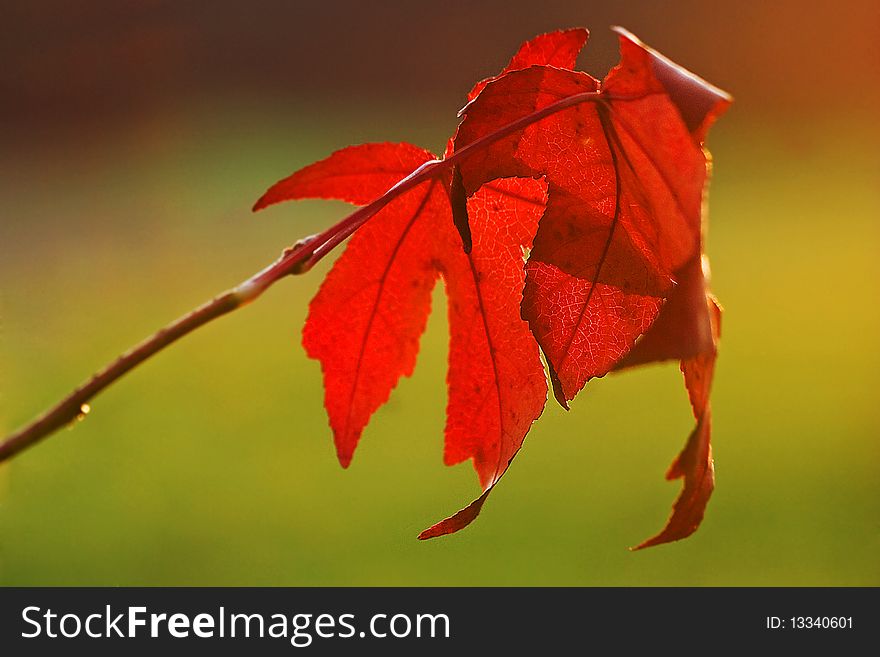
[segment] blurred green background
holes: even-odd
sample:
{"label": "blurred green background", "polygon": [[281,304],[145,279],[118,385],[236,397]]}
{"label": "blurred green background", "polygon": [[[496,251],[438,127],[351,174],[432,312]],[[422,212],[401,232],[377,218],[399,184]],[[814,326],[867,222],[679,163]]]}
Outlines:
{"label": "blurred green background", "polygon": [[61,396],[99,366],[156,328],[272,261],[286,245],[339,219],[348,209],[340,203],[303,202],[251,216],[248,206],[276,179],[349,143],[404,139],[441,151],[471,82],[499,70],[521,40],[546,30],[584,24],[594,31],[582,65],[601,75],[617,56],[608,24],[621,23],[674,59],[735,94],[738,102],[709,138],[715,161],[709,243],[714,289],[727,311],[713,397],[717,488],[701,530],[687,541],[635,553],[625,550],[660,529],[680,486],[663,481],[664,470],[683,444],[693,422],[676,365],[655,366],[592,382],[567,414],[551,402],[478,522],[455,536],[427,542],[414,540],[420,530],[468,502],[479,491],[470,465],[442,466],[446,343],[445,304],[440,288],[414,377],[404,380],[367,429],[350,470],[338,468],[324,412],[319,365],[305,357],[298,338],[308,305],[328,265],[278,285],[256,304],[203,329],[150,361],[95,400],[87,419],[0,468],[0,584],[26,585],[880,585],[880,407],[877,396],[880,277],[880,139],[876,119],[880,14],[874,2],[816,3],[808,13],[795,1],[718,5],[684,1],[672,3],[434,3],[136,3],[14,3],[6,9],[0,171],[0,429],[12,430]]}

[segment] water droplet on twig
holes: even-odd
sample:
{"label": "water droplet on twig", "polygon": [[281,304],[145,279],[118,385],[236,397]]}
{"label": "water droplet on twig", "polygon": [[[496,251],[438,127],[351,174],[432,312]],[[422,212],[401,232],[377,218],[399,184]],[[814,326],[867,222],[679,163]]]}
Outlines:
{"label": "water droplet on twig", "polygon": [[86,403],[81,404],[78,413],[68,425],[68,428],[71,429],[78,423],[85,419],[91,410],[90,404]]}

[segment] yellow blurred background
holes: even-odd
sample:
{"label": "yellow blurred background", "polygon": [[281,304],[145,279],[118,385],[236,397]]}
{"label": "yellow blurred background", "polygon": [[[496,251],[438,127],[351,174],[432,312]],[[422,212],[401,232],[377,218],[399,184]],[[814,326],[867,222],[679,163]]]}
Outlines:
{"label": "yellow blurred background", "polygon": [[459,534],[425,543],[414,540],[420,530],[469,501],[479,491],[470,465],[442,466],[446,343],[445,304],[440,288],[414,377],[404,380],[367,429],[350,470],[338,468],[324,411],[319,365],[304,356],[299,337],[307,306],[329,263],[302,277],[282,282],[256,304],[201,330],[138,369],[95,400],[88,418],[0,468],[0,584],[25,585],[880,585],[880,407],[877,396],[880,272],[880,131],[877,126],[880,12],[875,1],[735,3],[679,2],[382,2],[104,2],[6,2],[0,32],[4,63],[0,74],[0,430],[17,428],[136,340],[273,260],[286,245],[335,221],[349,210],[339,203],[302,202],[251,216],[249,206],[270,183],[348,143],[401,139],[441,151],[470,84],[500,69],[522,40],[551,29],[583,25],[593,32],[581,64],[599,76],[616,60],[616,41],[606,26],[620,23],[665,54],[734,94],[737,102],[709,136],[715,162],[709,243],[716,292],[727,310],[713,399],[717,488],[701,530],[686,541],[633,554],[625,550],[660,529],[679,488],[662,475],[693,423],[676,365],[655,366],[591,382],[567,414],[551,402],[478,522]]}

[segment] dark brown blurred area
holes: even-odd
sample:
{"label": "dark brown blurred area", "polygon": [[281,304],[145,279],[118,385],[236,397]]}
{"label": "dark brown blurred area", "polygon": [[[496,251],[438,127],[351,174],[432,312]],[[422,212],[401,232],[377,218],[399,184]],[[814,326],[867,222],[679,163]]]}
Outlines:
{"label": "dark brown blurred area", "polygon": [[0,115],[7,141],[75,138],[99,125],[123,127],[155,114],[174,113],[191,102],[233,98],[250,103],[270,102],[355,104],[376,101],[420,106],[441,103],[452,114],[472,82],[499,69],[521,40],[550,29],[582,25],[592,29],[591,41],[580,63],[590,72],[601,76],[616,59],[616,41],[606,27],[620,23],[666,54],[736,96],[738,112],[779,117],[795,113],[864,112],[877,100],[880,75],[880,4],[873,0],[846,2],[674,2],[459,2],[349,2],[218,1],[210,2],[97,0],[89,2],[4,2],[0,31],[3,64],[0,68]]}

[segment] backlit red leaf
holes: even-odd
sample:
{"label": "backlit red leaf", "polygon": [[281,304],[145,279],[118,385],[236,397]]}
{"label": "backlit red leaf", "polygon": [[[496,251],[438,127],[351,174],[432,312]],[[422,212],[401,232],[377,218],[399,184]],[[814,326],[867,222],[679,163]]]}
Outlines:
{"label": "backlit red leaf", "polygon": [[622,61],[601,82],[572,68],[588,34],[580,29],[544,34],[524,44],[499,76],[479,82],[469,94],[462,121],[442,160],[409,144],[370,144],[344,149],[278,182],[257,202],[255,209],[298,197],[337,198],[365,206],[303,247],[302,272],[349,235],[351,240],[311,304],[303,339],[308,354],[322,363],[326,404],[340,462],[346,467],[372,414],[386,401],[402,375],[412,374],[436,279],[442,276],[448,297],[450,340],[444,460],[448,464],[472,460],[484,493],[464,509],[424,531],[420,539],[455,532],[472,521],[520,448],[546,400],[547,384],[539,353],[544,351],[555,396],[565,408],[588,380],[611,371],[658,360],[679,359],[697,425],[666,477],[685,480],[666,528],[639,548],[684,538],[698,527],[714,485],[709,398],[721,313],[707,290],[700,247],[708,163],[703,144],[708,128],[730,103],[729,96],[681,68],[619,28]]}
{"label": "backlit red leaf", "polygon": [[[707,164],[699,144],[695,143],[677,109],[653,73],[651,59],[625,36],[622,40],[622,62],[602,83],[603,98],[554,114],[489,147],[461,166],[466,190],[493,176],[545,174],[550,187],[548,204],[529,263],[522,312],[547,357],[557,399],[565,406],[591,377],[604,375],[651,325],[673,284],[673,273],[699,250],[700,211]],[[505,124],[560,99],[600,86],[586,74],[541,67],[511,72],[492,83],[468,106],[455,143],[458,149]]]}
{"label": "backlit red leaf", "polygon": [[[433,178],[398,196],[357,232],[328,275],[312,303],[302,338],[308,354],[323,363],[325,400],[340,462],[347,467],[370,416],[386,401],[401,376],[411,375],[430,307],[430,293],[438,276],[443,276],[449,298],[450,360],[448,380],[449,394],[444,459],[448,465],[472,459],[484,489],[489,490],[504,471],[545,403],[547,386],[538,350],[519,311],[524,277],[523,254],[530,246],[546,201],[546,184],[536,179],[505,179],[487,184],[467,201],[474,241],[472,253],[465,254],[452,222],[448,191],[443,179]],[[285,179],[266,195],[279,200],[312,196],[368,202],[433,156],[408,144],[372,144],[346,149]],[[350,182],[357,180],[357,196],[352,195]]]}

